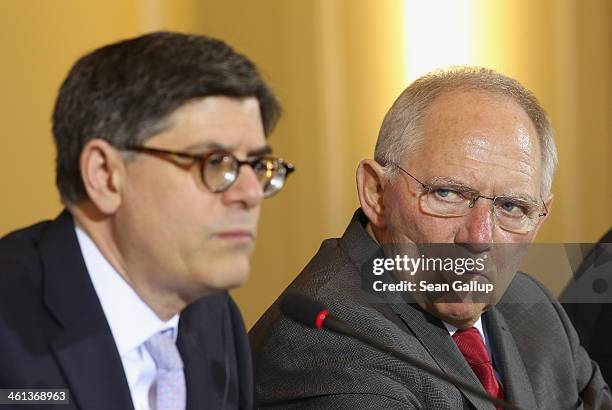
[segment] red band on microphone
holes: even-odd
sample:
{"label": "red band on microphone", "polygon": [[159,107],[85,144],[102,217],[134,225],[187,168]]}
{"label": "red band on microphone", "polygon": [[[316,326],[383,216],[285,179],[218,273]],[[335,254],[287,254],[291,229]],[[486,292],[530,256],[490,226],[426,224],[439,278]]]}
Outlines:
{"label": "red band on microphone", "polygon": [[317,329],[321,329],[323,326],[324,321],[327,316],[329,313],[330,312],[326,309],[318,313],[315,320],[315,325]]}

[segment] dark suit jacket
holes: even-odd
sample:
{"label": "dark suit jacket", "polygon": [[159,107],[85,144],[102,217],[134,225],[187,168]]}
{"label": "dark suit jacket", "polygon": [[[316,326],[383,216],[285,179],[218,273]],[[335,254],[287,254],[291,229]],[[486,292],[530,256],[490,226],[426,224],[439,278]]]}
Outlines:
{"label": "dark suit jacket", "polygon": [[[256,380],[255,397],[257,407],[360,409],[493,409],[492,405],[467,392],[460,390],[408,365],[346,337],[304,327],[282,316],[277,302],[267,311],[250,332]],[[563,310],[548,291],[526,275],[518,273],[500,303],[483,316],[493,352],[496,369],[502,376],[506,399],[526,409],[560,409],[590,407],[602,408],[611,403],[609,393],[596,364],[591,361],[579,343],[575,332]],[[377,245],[365,231],[366,218],[359,210],[341,239],[325,240],[319,251],[288,289],[308,295],[324,303],[334,315],[347,321],[362,332],[375,337],[389,348],[416,358],[481,388],[481,384],[463,357],[441,321],[412,305],[405,303],[373,303],[360,278],[360,268],[377,250]],[[521,303],[522,300],[539,301],[535,303]]]}
{"label": "dark suit jacket", "polygon": [[[89,410],[132,409],[133,405],[120,357],[109,327],[85,266],[77,240],[71,215],[65,211],[54,221],[41,223],[10,234],[0,240],[0,388],[69,388],[71,402],[69,406],[61,405],[61,409],[84,409]],[[226,293],[199,299],[180,314],[177,344],[184,362],[187,387],[187,409],[217,409],[226,408],[252,408],[252,374],[249,348],[242,320],[235,304]]]}
{"label": "dark suit jacket", "polygon": [[[612,305],[611,301],[612,287],[612,241],[612,228],[601,239],[598,243],[585,258],[575,274],[575,278],[567,286],[560,298],[567,313],[574,325],[579,335],[582,344],[593,359],[598,362],[604,377],[608,384],[612,384]],[[589,293],[581,295],[575,295],[573,291],[577,289],[582,280],[592,281],[594,277],[605,280],[607,290],[604,294],[609,303],[595,303],[603,295],[595,293],[591,283],[587,283]],[[592,276],[588,273],[597,271],[596,275]],[[576,303],[577,298],[582,303]]]}

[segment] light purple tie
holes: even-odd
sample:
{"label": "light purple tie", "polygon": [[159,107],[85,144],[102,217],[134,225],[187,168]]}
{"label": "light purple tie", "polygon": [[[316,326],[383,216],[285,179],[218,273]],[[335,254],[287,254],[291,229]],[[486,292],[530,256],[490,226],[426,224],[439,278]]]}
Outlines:
{"label": "light purple tie", "polygon": [[172,336],[172,330],[167,330],[158,333],[151,337],[145,344],[155,363],[157,368],[156,385],[156,404],[155,408],[158,410],[185,410],[186,402],[186,393],[185,380],[183,370],[183,363],[173,337]]}

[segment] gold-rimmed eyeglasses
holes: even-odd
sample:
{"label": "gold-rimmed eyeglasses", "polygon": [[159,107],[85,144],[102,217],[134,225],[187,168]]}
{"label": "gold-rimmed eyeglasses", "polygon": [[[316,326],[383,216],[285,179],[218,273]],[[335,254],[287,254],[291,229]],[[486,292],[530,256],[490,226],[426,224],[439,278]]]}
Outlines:
{"label": "gold-rimmed eyeglasses", "polygon": [[450,182],[442,178],[436,178],[430,183],[424,183],[396,163],[391,164],[420,184],[423,189],[420,199],[425,212],[438,216],[451,217],[467,215],[474,206],[477,200],[481,198],[491,200],[493,204],[493,213],[497,224],[500,228],[514,233],[525,234],[534,229],[537,225],[539,218],[547,215],[548,210],[543,200],[541,204],[528,199],[509,195],[500,195],[493,197],[482,195],[479,191],[464,185]]}

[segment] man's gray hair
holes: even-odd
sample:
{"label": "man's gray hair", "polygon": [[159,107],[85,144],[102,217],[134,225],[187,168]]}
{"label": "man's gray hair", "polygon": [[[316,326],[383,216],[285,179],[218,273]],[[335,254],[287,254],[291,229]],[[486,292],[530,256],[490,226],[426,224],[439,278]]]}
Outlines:
{"label": "man's gray hair", "polygon": [[[395,163],[400,163],[403,156],[416,150],[424,137],[419,131],[421,121],[432,102],[443,93],[451,91],[467,91],[472,90],[489,92],[510,98],[523,108],[531,120],[537,132],[541,150],[542,175],[540,188],[542,196],[548,196],[558,159],[552,128],[545,112],[534,95],[517,81],[488,68],[456,66],[447,69],[434,71],[417,79],[400,94],[384,118],[379,134],[375,150],[375,160],[385,166]],[[397,171],[397,167],[388,167],[388,176],[392,177]]]}

